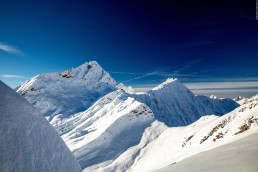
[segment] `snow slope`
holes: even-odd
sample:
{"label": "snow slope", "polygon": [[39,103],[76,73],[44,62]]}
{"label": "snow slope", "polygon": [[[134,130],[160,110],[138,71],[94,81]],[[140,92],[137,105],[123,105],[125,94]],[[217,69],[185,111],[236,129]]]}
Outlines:
{"label": "snow slope", "polygon": [[53,124],[76,157],[82,168],[90,171],[101,166],[98,164],[106,165],[110,163],[130,147],[138,144],[144,131],[154,120],[152,111],[144,104],[137,101],[133,98],[128,96],[124,90],[120,89],[112,92],[98,100],[94,105],[84,112],[76,114],[68,119],[53,121]]}
{"label": "snow slope", "polygon": [[184,160],[178,163],[175,163],[161,169],[157,170],[157,172],[169,172],[173,171],[180,172],[194,172],[199,171],[222,172],[230,172],[234,171],[243,172],[258,172],[257,158],[258,160],[258,134],[254,134],[246,137],[242,139],[226,145],[207,151],[200,153]]}
{"label": "snow slope", "polygon": [[117,85],[113,78],[106,72],[105,72],[97,62],[91,61],[92,62],[87,62],[74,69],[69,69],[61,73],[50,73],[38,75],[24,83],[16,89],[18,93],[22,95],[42,113],[47,119],[51,120],[54,116],[58,115],[59,118],[65,118],[71,115],[84,110],[91,106],[97,99],[114,90],[116,85]]}
{"label": "snow slope", "polygon": [[[216,116],[203,116],[197,121],[192,124],[185,127],[173,127],[165,129],[159,137],[149,144],[142,149],[139,157],[135,160],[134,165],[129,169],[132,171],[145,171],[156,170],[173,163],[176,163],[186,158],[206,150],[209,150],[214,148],[234,141],[252,134],[258,132],[258,96],[253,96],[249,101],[249,103],[243,105],[237,108],[231,112],[225,115],[220,117]],[[140,145],[146,144],[142,139]]]}
{"label": "snow slope", "polygon": [[23,172],[35,172],[33,171],[42,172],[77,172],[81,171],[80,166],[56,131],[54,129],[37,111],[32,105],[10,88],[0,81],[0,137],[0,172],[12,172],[16,171]]}
{"label": "snow slope", "polygon": [[[181,127],[169,127],[156,120],[151,123],[144,131],[138,144],[132,146],[125,151],[119,156],[108,163],[101,163],[93,165],[96,168],[87,168],[83,171],[93,171],[100,172],[98,171],[109,172],[115,171],[122,172],[126,171],[141,172],[148,172],[153,170],[157,170],[168,165],[179,162],[189,157],[204,151],[212,149],[235,141],[258,132],[258,96],[254,96],[249,101],[249,103],[243,105],[223,116],[216,116],[214,115],[204,116],[195,122],[187,126]],[[102,153],[109,153],[105,149]]]}

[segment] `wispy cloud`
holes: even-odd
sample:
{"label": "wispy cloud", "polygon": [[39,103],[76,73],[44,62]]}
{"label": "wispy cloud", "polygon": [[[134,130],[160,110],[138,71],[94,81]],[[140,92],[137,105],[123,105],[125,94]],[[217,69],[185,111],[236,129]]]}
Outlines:
{"label": "wispy cloud", "polygon": [[122,72],[112,71],[108,71],[109,73],[120,74],[133,75],[147,74],[149,73],[144,73],[138,72],[140,73],[134,72]]}
{"label": "wispy cloud", "polygon": [[24,53],[16,47],[3,42],[0,42],[0,50],[1,50],[7,53],[17,55],[23,55]]}
{"label": "wispy cloud", "polygon": [[147,76],[153,75],[157,72],[150,72],[152,73],[148,73],[134,78],[128,80],[122,81],[123,83],[136,80]]}
{"label": "wispy cloud", "polygon": [[2,78],[20,78],[24,79],[27,78],[27,77],[19,75],[7,74],[3,74],[1,75],[0,76]]}
{"label": "wispy cloud", "polygon": [[180,73],[183,71],[187,69],[192,67],[195,64],[201,61],[201,59],[197,59],[197,60],[187,62],[186,64],[181,67],[176,69],[177,70],[171,70],[171,68],[163,67],[165,68],[161,69],[151,72],[147,73],[143,73],[127,72],[109,72],[112,73],[120,74],[141,75],[136,77],[126,80],[122,81],[123,83],[131,81],[133,81],[149,76],[160,76],[168,78],[173,77],[187,77],[196,76],[196,74],[186,74]]}
{"label": "wispy cloud", "polygon": [[188,62],[180,68],[172,72],[172,74],[177,75],[181,72],[189,68],[190,68],[195,64],[201,61],[203,59],[199,59],[192,61]]}

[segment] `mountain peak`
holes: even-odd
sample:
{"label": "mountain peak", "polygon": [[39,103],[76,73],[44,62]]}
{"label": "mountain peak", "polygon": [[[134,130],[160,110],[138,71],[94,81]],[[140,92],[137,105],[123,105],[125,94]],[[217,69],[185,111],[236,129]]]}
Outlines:
{"label": "mountain peak", "polygon": [[99,98],[114,90],[117,84],[115,80],[95,61],[89,61],[91,62],[86,62],[76,68],[72,68],[60,73],[56,72],[43,74],[37,76],[27,81],[17,88],[17,92],[24,96],[27,100],[40,110],[40,112],[46,116],[51,120],[54,116],[62,114],[63,116],[68,117],[73,114],[80,111],[84,110],[90,106],[94,102]]}
{"label": "mountain peak", "polygon": [[153,91],[156,90],[160,90],[169,86],[176,85],[182,85],[178,79],[176,78],[168,78],[168,79],[159,85],[155,87],[152,89]]}
{"label": "mountain peak", "polygon": [[93,68],[101,70],[103,70],[103,68],[99,65],[97,61],[88,61],[90,62],[85,62],[79,66],[74,69],[80,68],[84,68],[89,70]]}
{"label": "mountain peak", "polygon": [[65,78],[76,78],[86,80],[89,84],[97,82],[106,83],[114,87],[117,85],[116,81],[95,61],[89,61],[91,62],[86,62],[79,66],[73,69],[69,69],[64,71],[65,72],[60,73],[61,76]]}
{"label": "mountain peak", "polygon": [[211,95],[210,98],[213,99],[217,99],[217,96],[213,95]]}

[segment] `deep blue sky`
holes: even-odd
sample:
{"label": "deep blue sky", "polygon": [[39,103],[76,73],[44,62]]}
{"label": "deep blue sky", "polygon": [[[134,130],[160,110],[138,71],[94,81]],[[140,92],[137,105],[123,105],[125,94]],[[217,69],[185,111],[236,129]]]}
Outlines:
{"label": "deep blue sky", "polygon": [[[207,95],[214,92],[220,96],[232,97],[236,95],[249,96],[258,92],[258,23],[255,19],[255,1],[247,0],[238,1],[226,0],[211,1],[189,0],[171,0],[164,1],[160,0],[132,1],[119,0],[115,1],[111,0],[78,1],[74,0],[54,1],[44,1],[26,0],[22,1],[0,0],[0,79],[12,87],[37,74],[55,71],[60,71],[77,66],[86,61],[95,60],[119,82],[141,88],[149,88],[161,82],[168,77],[176,77],[193,89]],[[219,88],[214,88],[217,83]]]}

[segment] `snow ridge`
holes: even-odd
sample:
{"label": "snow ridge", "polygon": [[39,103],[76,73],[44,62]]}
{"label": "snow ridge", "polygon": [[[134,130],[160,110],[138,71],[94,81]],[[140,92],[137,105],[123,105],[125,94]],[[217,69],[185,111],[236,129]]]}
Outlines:
{"label": "snow ridge", "polygon": [[176,84],[178,80],[177,78],[173,79],[174,78],[168,78],[168,79],[156,87],[155,87],[151,90],[160,90],[165,87],[170,85],[171,83]]}

